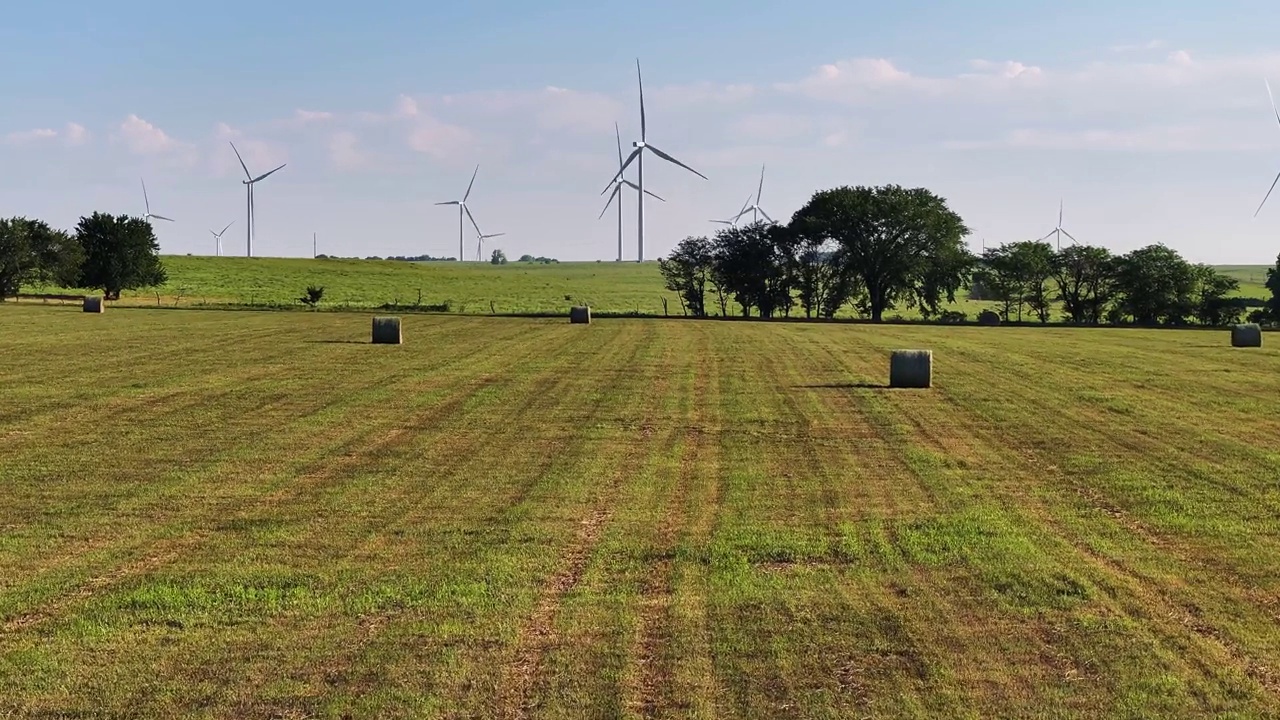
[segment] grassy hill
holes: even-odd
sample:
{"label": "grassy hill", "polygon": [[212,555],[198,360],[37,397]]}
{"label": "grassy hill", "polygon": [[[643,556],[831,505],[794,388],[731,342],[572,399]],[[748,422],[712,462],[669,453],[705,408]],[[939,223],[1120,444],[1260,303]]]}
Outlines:
{"label": "grassy hill", "polygon": [[[666,298],[670,315],[681,314],[678,296],[664,289],[657,263],[578,262],[551,264],[510,263],[499,266],[483,263],[377,261],[373,260],[164,256],[169,282],[157,292],[126,292],[121,304],[242,305],[280,305],[296,307],[308,284],[325,287],[324,306],[330,308],[375,308],[387,304],[449,305],[449,312],[472,314],[507,313],[562,313],[574,304],[587,303],[598,313],[663,314],[662,298]],[[1221,270],[1242,281],[1241,295],[1265,298],[1265,266],[1222,266]],[[993,304],[960,299],[948,309],[963,311],[972,316]],[[918,316],[905,307],[889,315]],[[33,292],[70,292],[54,288],[32,288]],[[854,314],[847,307],[842,314]]]}

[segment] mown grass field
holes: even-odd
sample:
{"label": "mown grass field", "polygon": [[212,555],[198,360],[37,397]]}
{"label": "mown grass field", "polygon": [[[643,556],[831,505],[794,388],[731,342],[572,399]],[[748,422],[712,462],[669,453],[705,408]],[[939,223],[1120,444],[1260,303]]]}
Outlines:
{"label": "mown grass field", "polygon": [[[657,263],[576,262],[546,265],[518,263],[496,266],[485,263],[411,263],[396,261],[169,256],[162,258],[170,279],[166,285],[153,291],[125,292],[120,304],[137,305],[193,306],[243,304],[302,307],[298,301],[309,284],[325,287],[323,308],[376,308],[386,304],[413,305],[420,297],[423,305],[450,304],[450,312],[468,314],[565,313],[573,304],[590,304],[596,313],[662,315],[664,297],[669,315],[681,315],[678,297],[664,287]],[[1261,266],[1224,266],[1222,270],[1241,281],[1241,296],[1270,297],[1263,286],[1266,268]],[[994,303],[976,302],[960,296],[948,309],[966,312],[972,319]],[[918,318],[916,310],[904,307],[889,312],[889,317]],[[71,292],[56,288],[27,288],[29,292]],[[846,306],[839,315],[852,318],[854,310]]]}
{"label": "mown grass field", "polygon": [[[829,326],[607,319],[584,327],[548,319],[406,316],[403,346],[370,346],[365,314],[218,312],[114,308],[99,317],[66,307],[0,306],[0,717],[1105,717],[1273,716],[1280,699],[1280,360],[1274,337],[1263,350],[1232,350],[1223,331]],[[933,391],[885,390],[888,350],[929,346],[937,356]]]}

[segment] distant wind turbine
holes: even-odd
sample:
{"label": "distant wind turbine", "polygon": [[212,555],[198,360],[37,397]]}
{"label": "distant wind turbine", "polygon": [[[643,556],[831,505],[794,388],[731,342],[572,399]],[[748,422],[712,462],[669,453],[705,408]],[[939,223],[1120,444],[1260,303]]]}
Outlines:
{"label": "distant wind turbine", "polygon": [[217,232],[210,230],[211,234],[216,238],[216,255],[221,257],[222,251],[222,246],[221,239],[223,235],[234,222],[233,220],[232,222],[227,224],[221,231]]}
{"label": "distant wind turbine", "polygon": [[252,176],[233,143],[230,143],[242,167],[246,174],[247,180],[241,182],[246,186],[247,194],[246,250],[247,256],[252,258],[252,240],[255,229],[253,185],[262,180],[286,166],[284,164],[268,172],[256,177]]}
{"label": "distant wind turbine", "polygon": [[483,241],[493,238],[502,236],[506,233],[495,233],[493,234],[478,234],[477,245],[477,261],[483,261],[482,250]]}
{"label": "distant wind turbine", "polygon": [[737,220],[748,210],[751,203],[750,194],[739,213],[726,220],[712,220],[709,222],[720,224],[724,224],[732,227],[736,227]]}
{"label": "distant wind turbine", "polygon": [[[1264,79],[1264,83],[1266,87],[1271,104],[1278,123],[1280,123],[1280,111],[1276,107],[1275,101],[1268,81]],[[1280,180],[1280,174],[1277,175],[1266,195],[1256,211],[1254,217],[1256,218],[1272,192]]]}
{"label": "distant wind turbine", "polygon": [[469,218],[478,235],[482,234],[481,233],[466,203],[472,189],[478,170],[478,164],[462,200],[434,203],[438,206],[445,205],[459,205],[459,254],[458,258],[460,262],[464,260],[464,215]]}
{"label": "distant wind turbine", "polygon": [[1056,236],[1056,245],[1058,250],[1062,249],[1060,240],[1062,235],[1066,235],[1074,243],[1079,243],[1072,235],[1063,228],[1063,204],[1060,199],[1060,210],[1058,223],[1054,230],[1037,240],[1037,242],[1042,242],[1046,240],[1050,237]]}
{"label": "distant wind turbine", "polygon": [[[624,163],[609,185],[613,185],[622,175],[633,160],[637,160],[638,218],[637,228],[638,240],[638,262],[644,262],[644,188],[643,151],[647,149],[659,157],[692,172],[706,180],[706,176],[688,166],[656,147],[647,143],[647,130],[640,63],[637,57],[637,74],[639,90],[640,104],[641,140],[633,143],[634,150]],[[608,186],[602,191],[601,195],[610,190]]]}
{"label": "distant wind turbine", "polygon": [[[622,177],[621,170],[624,166],[624,162],[619,129],[615,121],[615,130],[617,142],[618,161],[620,170],[613,182],[614,189],[598,219],[602,218],[615,197],[618,198],[618,250],[617,261],[621,262],[623,258],[623,209],[621,195],[624,186],[639,190],[638,186]],[[645,189],[644,193],[665,203],[664,199]]]}
{"label": "distant wind turbine", "polygon": [[738,216],[733,219],[737,220],[748,211],[751,211],[753,216],[753,222],[758,222],[758,215],[762,215],[771,223],[775,222],[760,205],[760,201],[762,193],[765,167],[762,165],[761,175],[757,194],[755,202],[750,205],[750,207],[744,209]]}
{"label": "distant wind turbine", "polygon": [[148,222],[152,219],[164,220],[166,221],[173,222],[174,221],[170,218],[154,214],[150,212],[149,203],[149,198],[148,198],[144,179],[141,182],[144,195],[145,213],[143,217],[144,221]]}

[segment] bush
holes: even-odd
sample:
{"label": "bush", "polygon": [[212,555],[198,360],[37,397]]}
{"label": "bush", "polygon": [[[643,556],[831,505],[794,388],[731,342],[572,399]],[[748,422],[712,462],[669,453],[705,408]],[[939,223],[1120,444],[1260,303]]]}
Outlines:
{"label": "bush", "polygon": [[324,287],[308,286],[303,297],[299,298],[300,302],[314,309],[321,301],[324,293]]}

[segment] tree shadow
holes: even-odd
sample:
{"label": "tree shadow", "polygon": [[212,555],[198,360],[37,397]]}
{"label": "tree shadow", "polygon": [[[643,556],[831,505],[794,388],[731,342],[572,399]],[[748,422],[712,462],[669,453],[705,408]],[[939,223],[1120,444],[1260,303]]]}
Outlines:
{"label": "tree shadow", "polygon": [[887,384],[874,383],[866,382],[857,382],[853,383],[832,383],[816,384],[798,385],[792,387],[802,389],[893,389]]}
{"label": "tree shadow", "polygon": [[310,340],[305,342],[313,344],[357,344],[359,345],[372,344],[366,341],[346,340],[334,340],[330,339],[328,340]]}

